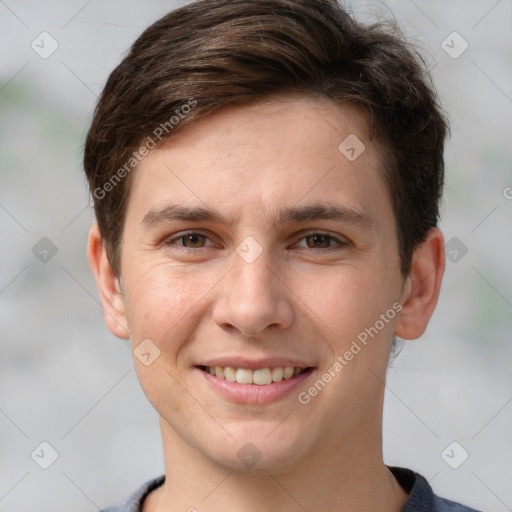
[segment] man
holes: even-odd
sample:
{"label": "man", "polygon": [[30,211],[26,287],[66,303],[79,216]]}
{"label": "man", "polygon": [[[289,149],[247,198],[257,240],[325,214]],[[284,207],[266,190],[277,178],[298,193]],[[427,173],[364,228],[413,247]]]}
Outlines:
{"label": "man", "polygon": [[99,286],[107,326],[117,337],[130,339],[137,373],[145,394],[160,416],[166,475],[145,484],[123,504],[108,511],[348,511],[472,511],[467,507],[435,496],[426,479],[410,470],[385,466],[382,456],[382,414],[386,369],[394,338],[413,339],[422,335],[436,306],[444,269],[443,236],[436,226],[443,181],[443,148],[447,125],[419,61],[396,32],[359,25],[333,0],[201,0],[180,8],[148,27],[110,77],[99,101],[86,143],[84,163],[95,204],[96,220],[89,235],[89,258]]}

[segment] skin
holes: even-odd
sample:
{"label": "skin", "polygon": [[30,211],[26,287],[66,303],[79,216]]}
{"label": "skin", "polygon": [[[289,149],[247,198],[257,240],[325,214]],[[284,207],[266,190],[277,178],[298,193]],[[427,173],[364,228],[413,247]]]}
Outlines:
{"label": "skin", "polygon": [[[117,337],[130,339],[133,349],[148,338],[160,349],[160,356],[147,367],[134,356],[134,364],[143,389],[160,416],[166,471],[166,483],[151,493],[144,503],[143,512],[184,511],[268,511],[400,511],[408,496],[382,462],[382,413],[385,376],[393,334],[408,340],[422,335],[437,303],[445,263],[442,233],[434,227],[414,254],[411,272],[406,278],[400,272],[395,220],[389,195],[382,177],[379,147],[367,137],[367,122],[359,112],[314,98],[283,97],[250,106],[224,108],[176,135],[165,146],[150,153],[133,174],[121,248],[121,272],[118,280],[113,274],[96,224],[91,228],[88,253],[99,287],[107,326]],[[238,355],[252,359],[273,356],[291,357],[314,364],[315,370],[297,390],[271,404],[238,404],[216,392],[196,367],[207,358]],[[298,402],[297,393],[308,389],[346,351],[361,332],[397,303],[403,307],[306,406]],[[302,222],[275,223],[275,215],[281,208],[318,204],[340,205],[366,215],[370,221],[366,227],[347,219],[315,219]],[[214,209],[226,218],[225,222],[170,220],[141,225],[145,215],[171,204]],[[349,161],[337,148],[349,134],[356,134],[367,147],[355,161]],[[235,250],[250,235],[263,251],[249,264]],[[236,454],[250,441],[262,456],[253,467],[246,467]],[[191,230],[205,236],[191,239],[178,238]],[[312,237],[315,232],[333,237]]]}

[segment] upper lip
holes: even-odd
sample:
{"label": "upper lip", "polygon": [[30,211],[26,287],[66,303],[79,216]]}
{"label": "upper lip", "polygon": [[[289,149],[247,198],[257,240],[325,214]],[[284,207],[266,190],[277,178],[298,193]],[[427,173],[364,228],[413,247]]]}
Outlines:
{"label": "upper lip", "polygon": [[197,366],[216,367],[214,366],[241,368],[253,370],[268,367],[286,367],[305,368],[314,367],[315,365],[309,362],[303,360],[280,357],[271,357],[254,359],[250,359],[237,356],[232,357],[221,357],[208,359]]}

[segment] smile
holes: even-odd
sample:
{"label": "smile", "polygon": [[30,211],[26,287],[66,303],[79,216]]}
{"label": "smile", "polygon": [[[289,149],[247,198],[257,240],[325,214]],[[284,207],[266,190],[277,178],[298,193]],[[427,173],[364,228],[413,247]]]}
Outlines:
{"label": "smile", "polygon": [[218,378],[231,382],[236,382],[240,384],[251,384],[263,386],[290,379],[311,370],[312,367],[304,368],[288,366],[284,367],[280,366],[272,367],[265,367],[256,369],[216,366],[199,366],[200,369]]}

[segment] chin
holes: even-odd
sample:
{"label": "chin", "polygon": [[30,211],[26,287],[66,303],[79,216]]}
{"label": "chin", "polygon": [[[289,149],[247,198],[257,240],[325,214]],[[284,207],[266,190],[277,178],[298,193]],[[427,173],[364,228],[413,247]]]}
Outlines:
{"label": "chin", "polygon": [[[302,437],[298,432],[296,436],[284,431],[278,435],[270,429],[262,429],[260,425],[253,428],[244,428],[243,433],[233,434],[234,438],[226,438],[222,444],[217,444],[217,451],[209,454],[209,458],[224,469],[251,476],[268,475],[268,471],[273,474],[283,473],[296,466],[297,461],[303,457],[306,451]],[[210,437],[207,441],[205,448],[206,454],[215,444]]]}

